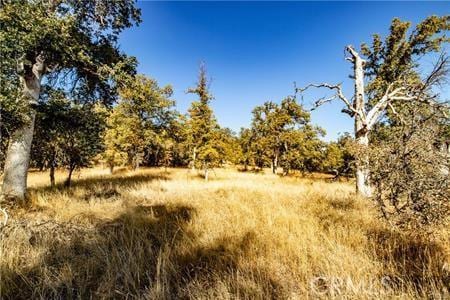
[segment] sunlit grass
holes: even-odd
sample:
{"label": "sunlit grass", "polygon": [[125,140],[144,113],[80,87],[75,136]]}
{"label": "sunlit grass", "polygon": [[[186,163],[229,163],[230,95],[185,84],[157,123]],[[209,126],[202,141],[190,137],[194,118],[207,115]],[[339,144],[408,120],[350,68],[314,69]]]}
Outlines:
{"label": "sunlit grass", "polygon": [[[233,298],[268,299],[272,298],[297,299],[325,297],[353,298],[408,298],[413,297],[444,298],[448,295],[449,275],[449,232],[443,229],[432,241],[403,235],[388,228],[377,218],[376,211],[369,201],[356,198],[351,184],[316,179],[238,172],[232,169],[215,170],[209,182],[205,182],[193,172],[185,169],[145,169],[134,172],[122,170],[111,176],[106,170],[97,168],[75,173],[73,186],[69,189],[58,186],[53,190],[48,187],[48,175],[40,172],[29,173],[31,205],[10,211],[11,219],[7,227],[2,230],[1,282],[2,296],[6,298],[152,298],[226,299]],[[58,183],[62,183],[65,174],[57,172]]]}

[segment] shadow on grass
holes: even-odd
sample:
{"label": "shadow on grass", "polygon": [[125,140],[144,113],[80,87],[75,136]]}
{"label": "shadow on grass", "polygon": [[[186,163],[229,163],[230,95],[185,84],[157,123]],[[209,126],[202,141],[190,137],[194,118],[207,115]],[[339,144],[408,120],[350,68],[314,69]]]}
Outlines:
{"label": "shadow on grass", "polygon": [[205,180],[205,174],[204,170],[200,169],[192,170],[187,170],[187,174],[188,178],[193,179],[199,179],[205,182],[212,181],[218,181],[226,179],[221,174],[215,171],[219,169],[220,168],[213,168],[208,170],[208,180]]}
{"label": "shadow on grass", "polygon": [[380,228],[378,229],[371,229],[368,233],[368,237],[375,249],[373,249],[377,259],[385,266],[386,272],[383,276],[388,276],[389,280],[386,284],[396,288],[401,288],[407,286],[412,286],[420,293],[427,294],[427,291],[435,290],[436,286],[447,287],[447,294],[450,287],[450,273],[445,267],[445,261],[446,253],[443,246],[429,239],[422,237],[408,235],[397,232],[389,228]]}
{"label": "shadow on grass", "polygon": [[[383,272],[380,276],[380,281],[388,288],[392,288],[398,291],[412,288],[425,298],[447,298],[440,295],[429,295],[437,292],[447,295],[450,291],[450,273],[448,267],[446,267],[447,255],[444,242],[433,241],[430,237],[404,233],[387,226],[372,226],[355,219],[350,214],[346,213],[356,209],[356,202],[350,197],[322,199],[322,203],[312,212],[317,219],[324,232],[340,230],[347,230],[351,232],[363,229],[368,240],[367,247],[374,260],[380,262],[383,266]],[[441,287],[446,288],[446,291],[440,291]]]}
{"label": "shadow on grass", "polygon": [[70,187],[65,186],[63,182],[56,184],[54,187],[48,186],[29,188],[29,192],[60,192],[65,191],[70,194],[73,189],[78,188],[86,190],[88,196],[101,197],[108,198],[119,194],[116,188],[132,187],[139,184],[150,182],[156,180],[168,180],[171,172],[161,172],[156,174],[134,174],[123,176],[112,175],[96,176],[73,180],[73,181]]}
{"label": "shadow on grass", "polygon": [[262,168],[247,168],[247,169],[243,167],[238,167],[237,170],[239,172],[246,173],[263,174],[264,174],[264,169]]}
{"label": "shadow on grass", "polygon": [[[170,299],[205,297],[208,289],[213,289],[212,283],[218,279],[228,283],[228,292],[235,296],[240,295],[249,298],[262,298],[266,295],[279,295],[281,284],[272,279],[270,275],[261,270],[239,270],[239,262],[247,253],[255,238],[255,234],[250,232],[239,238],[225,238],[214,241],[208,245],[199,242],[196,236],[189,230],[189,226],[196,214],[195,209],[189,206],[141,205],[127,209],[124,213],[110,221],[96,220],[92,226],[84,227],[74,226],[68,223],[62,224],[48,223],[38,227],[28,227],[29,233],[28,247],[43,249],[42,256],[33,264],[23,262],[20,268],[12,268],[6,264],[1,266],[2,281],[1,285],[2,299],[123,299],[127,298]],[[254,280],[251,289],[242,282]],[[16,238],[3,233],[5,241]]]}

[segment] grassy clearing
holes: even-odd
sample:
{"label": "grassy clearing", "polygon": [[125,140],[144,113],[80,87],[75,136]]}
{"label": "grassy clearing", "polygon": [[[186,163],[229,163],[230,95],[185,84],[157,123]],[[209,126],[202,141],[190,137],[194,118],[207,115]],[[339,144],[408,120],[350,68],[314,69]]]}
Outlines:
{"label": "grassy clearing", "polygon": [[375,209],[365,200],[357,199],[350,184],[298,178],[282,178],[269,174],[242,173],[231,170],[217,170],[208,183],[185,169],[146,169],[135,172],[121,171],[111,177],[106,170],[88,169],[75,176],[74,187],[49,189],[47,174],[36,172],[30,173],[31,204],[10,210],[11,220],[1,233],[1,292],[3,298],[133,298],[162,299],[181,298],[204,299],[244,299],[367,298],[444,298],[449,296],[450,230],[440,230],[431,241],[403,235],[390,229],[377,219]]}

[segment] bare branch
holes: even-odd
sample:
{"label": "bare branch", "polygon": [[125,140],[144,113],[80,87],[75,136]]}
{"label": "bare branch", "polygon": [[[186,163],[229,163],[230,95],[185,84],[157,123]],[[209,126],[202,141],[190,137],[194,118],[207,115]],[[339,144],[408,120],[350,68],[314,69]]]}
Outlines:
{"label": "bare branch", "polygon": [[393,100],[408,101],[413,100],[417,98],[416,96],[392,96],[394,97],[389,97],[389,100]]}
{"label": "bare branch", "polygon": [[342,91],[341,84],[331,85],[333,84],[325,83],[321,83],[319,84],[309,84],[306,86],[302,88],[296,88],[296,92],[300,92],[301,93],[307,90],[312,87],[317,88],[327,88],[336,92],[336,94],[330,97],[326,98],[321,98],[316,101],[315,100],[315,105],[313,109],[315,109],[319,106],[323,104],[331,101],[338,98],[342,101],[344,102],[347,107],[345,111],[346,113],[347,111],[351,112],[350,115],[357,115],[363,120],[365,120],[365,116],[364,113],[356,110],[351,103],[344,95]]}
{"label": "bare branch", "polygon": [[347,47],[346,45],[346,49],[354,58],[359,57],[359,55],[356,50],[355,51],[352,45],[348,45]]}
{"label": "bare branch", "polygon": [[315,101],[314,105],[311,109],[311,111],[315,110],[315,109],[324,104],[330,102],[338,97],[337,95],[332,95],[334,96],[327,97],[323,97]]}
{"label": "bare branch", "polygon": [[353,63],[354,61],[354,59],[350,57],[345,57],[345,60],[349,61]]}
{"label": "bare branch", "polygon": [[387,88],[383,96],[373,107],[367,114],[367,122],[369,129],[373,127],[379,119],[385,112],[386,108],[389,106],[393,108],[391,104],[392,101],[397,100],[404,101],[413,100],[418,97],[414,95],[408,95],[405,93],[407,89],[405,87],[401,87],[397,88],[392,91],[391,90],[394,84],[395,83],[391,83]]}
{"label": "bare branch", "polygon": [[449,68],[449,58],[447,54],[443,52],[439,57],[433,68],[426,78],[422,80],[422,84],[415,87],[411,87],[407,92],[407,88],[402,88],[400,92],[396,94],[392,93],[390,96],[390,100],[407,101],[416,101],[427,105],[440,112],[444,117],[448,117],[449,106],[447,101],[438,101],[439,94],[433,94],[432,89],[435,86],[441,86],[448,82]]}
{"label": "bare branch", "polygon": [[393,114],[397,117],[398,117],[401,123],[404,124],[405,122],[403,118],[396,110],[393,105],[389,102],[388,103],[388,108],[390,108]]}
{"label": "bare branch", "polygon": [[448,82],[449,64],[449,59],[448,55],[445,54],[447,53],[442,52],[436,63],[434,65],[432,70],[425,80],[424,81],[424,88],[426,88],[437,85],[439,86],[444,84]]}
{"label": "bare branch", "polygon": [[402,86],[390,91],[395,83],[390,84],[382,98],[377,103],[367,114],[367,122],[370,129],[373,126],[383,114],[388,106],[398,116],[399,116],[391,103],[393,101],[417,101],[428,105],[440,111],[445,117],[447,114],[448,106],[442,103],[435,101],[438,95],[430,95],[427,93],[433,86],[442,84],[446,79],[448,72],[448,56],[442,53],[437,62],[430,73],[420,86],[412,87]]}
{"label": "bare branch", "polygon": [[352,62],[356,61],[354,60],[359,60],[363,62],[363,63],[367,62],[365,60],[361,58],[361,57],[358,53],[353,47],[352,45],[349,45],[345,48],[347,52],[349,52],[352,57],[349,57],[345,59],[348,60]]}
{"label": "bare branch", "polygon": [[390,93],[390,91],[393,85],[393,83],[391,83],[387,88],[383,96],[372,108],[367,114],[367,124],[369,129],[373,127],[378,120],[383,114],[387,106],[389,101],[392,94],[395,95],[398,91],[399,93],[400,89],[397,89]]}

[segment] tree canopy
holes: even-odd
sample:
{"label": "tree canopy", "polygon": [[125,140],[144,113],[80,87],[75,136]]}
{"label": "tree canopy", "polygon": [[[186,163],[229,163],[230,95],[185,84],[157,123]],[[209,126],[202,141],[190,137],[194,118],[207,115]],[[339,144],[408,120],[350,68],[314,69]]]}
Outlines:
{"label": "tree canopy", "polygon": [[127,163],[135,169],[156,150],[164,148],[165,144],[164,140],[169,138],[167,135],[177,113],[173,109],[174,101],[170,99],[172,92],[171,86],[160,88],[155,80],[149,78],[142,75],[138,75],[128,80],[126,84],[119,89],[120,99],[118,104],[114,107],[107,120],[108,128],[105,135],[106,150],[105,154],[105,158],[112,171],[114,165]]}

